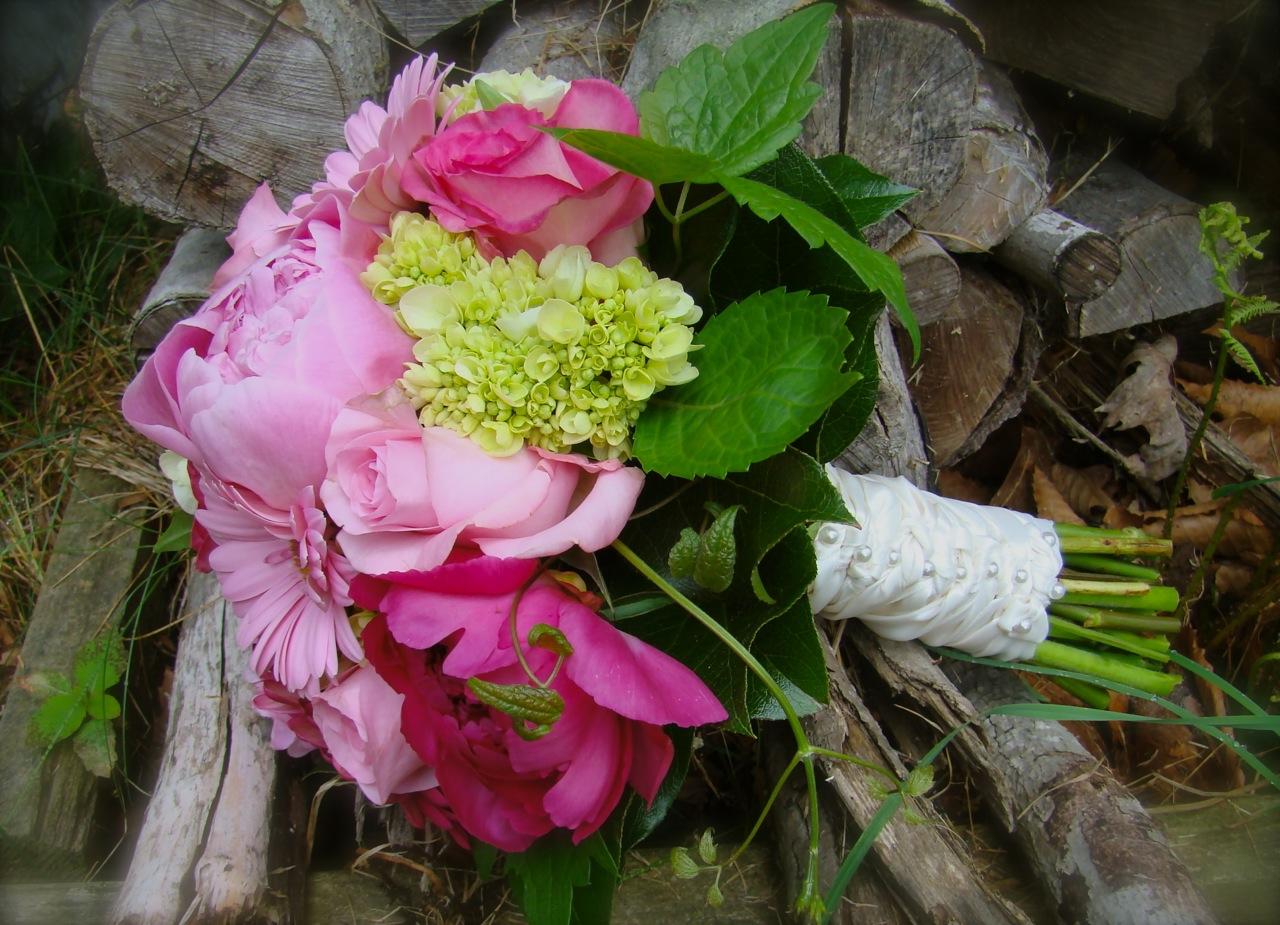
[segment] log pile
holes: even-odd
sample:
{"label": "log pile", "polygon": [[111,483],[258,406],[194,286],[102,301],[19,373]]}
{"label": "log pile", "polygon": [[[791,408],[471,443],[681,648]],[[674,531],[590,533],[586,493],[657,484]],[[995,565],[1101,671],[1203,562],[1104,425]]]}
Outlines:
{"label": "log pile", "polygon": [[[1240,6],[1227,0],[1082,2],[1067,15],[1033,2],[851,0],[841,5],[815,77],[826,89],[799,141],[814,156],[841,151],[921,193],[865,236],[899,264],[923,335],[918,367],[886,319],[876,333],[880,375],[877,413],[841,462],[854,470],[902,474],[923,486],[937,469],[971,456],[1033,396],[1068,406],[1060,379],[1051,395],[1032,385],[1047,333],[1086,339],[1202,309],[1216,301],[1206,261],[1197,251],[1196,205],[1112,158],[1057,158],[1056,138],[1041,137],[1004,65],[1033,71],[1072,88],[1162,119],[1173,111],[1175,86],[1202,58],[1212,29]],[[387,76],[387,32],[426,52],[441,33],[475,29],[475,69],[532,67],[563,78],[614,76],[631,52],[623,86],[633,97],[698,43],[723,45],[804,0],[656,0],[651,6],[555,0],[539,3],[458,2],[422,4],[373,0],[296,0],[289,2],[146,0],[114,5],[95,29],[81,87],[86,120],[109,180],[122,196],[167,219],[224,230],[258,182],[268,179],[282,198],[302,191],[320,173],[322,153],[340,143],[342,120],[360,98],[380,96]],[[1211,922],[1214,917],[1144,811],[1055,725],[986,721],[971,726],[956,739],[969,776],[988,782],[981,799],[1010,840],[1030,858],[1044,908],[1022,908],[997,893],[930,807],[928,827],[890,826],[872,850],[874,877],[855,881],[848,900],[875,906],[883,921],[1030,921],[1047,909],[1061,921],[1146,921],[1158,907],[1170,921]],[[268,836],[279,786],[237,674],[226,608],[202,579],[192,579],[162,769],[132,865],[112,899],[116,922],[243,920],[298,921],[301,889],[277,877],[282,866]],[[888,646],[854,632],[850,644],[832,648],[833,709],[810,722],[814,742],[905,771],[913,730],[880,704],[903,703],[946,728],[971,721],[997,691],[984,671],[944,675],[916,646]],[[173,322],[199,304],[223,251],[217,229],[186,234],[134,323],[133,348],[144,356]],[[879,804],[865,776],[833,763],[824,804],[831,855],[843,854]],[[794,882],[804,805],[784,795],[776,828],[783,881]],[[1147,66],[1153,36],[1176,65],[1171,70]],[[286,94],[297,117],[283,125],[276,104]],[[766,765],[786,763],[778,748],[765,746]]]}

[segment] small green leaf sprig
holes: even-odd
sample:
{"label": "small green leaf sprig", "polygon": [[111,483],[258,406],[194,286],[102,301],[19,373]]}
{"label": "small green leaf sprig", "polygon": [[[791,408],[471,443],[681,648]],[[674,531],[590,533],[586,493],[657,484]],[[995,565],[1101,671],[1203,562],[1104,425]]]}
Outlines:
{"label": "small green leaf sprig", "polygon": [[703,832],[698,841],[697,850],[701,864],[695,861],[688,849],[683,847],[673,847],[668,858],[673,875],[678,879],[692,880],[705,872],[714,872],[714,880],[708,887],[706,894],[706,904],[713,908],[720,908],[724,902],[724,895],[719,885],[725,865],[717,863],[718,848],[714,840],[713,830],[709,828]]}
{"label": "small green leaf sprig", "polygon": [[666,387],[691,381],[698,373],[688,356],[694,350],[692,325],[701,318],[701,310],[678,282],[658,277],[633,256],[612,267],[593,261],[586,247],[558,245],[538,263],[523,251],[510,258],[483,259],[469,236],[447,232],[432,220],[414,213],[400,213],[362,280],[380,302],[395,307],[399,324],[418,339],[411,364],[401,382],[415,404],[423,426],[444,426],[468,436],[493,456],[511,455],[527,444],[562,453],[586,443],[598,459],[629,456],[631,431],[650,397]]}
{"label": "small green leaf sprig", "polygon": [[1199,214],[1201,229],[1200,251],[1213,263],[1213,278],[1224,299],[1223,319],[1217,333],[1226,353],[1241,367],[1262,383],[1265,379],[1251,353],[1232,333],[1232,329],[1257,318],[1280,312],[1280,305],[1262,295],[1245,295],[1235,291],[1230,275],[1248,259],[1260,259],[1263,255],[1257,247],[1270,233],[1265,231],[1249,236],[1243,227],[1251,220],[1238,214],[1233,203],[1221,202],[1205,207]]}
{"label": "small green leaf sprig", "polygon": [[109,777],[115,762],[115,737],[111,722],[122,714],[120,700],[106,692],[121,681],[128,659],[118,630],[85,643],[76,656],[71,679],[56,671],[38,672],[29,679],[32,690],[44,699],[31,719],[30,734],[42,747],[50,748],[59,742],[74,737],[74,748],[87,769],[99,777]]}

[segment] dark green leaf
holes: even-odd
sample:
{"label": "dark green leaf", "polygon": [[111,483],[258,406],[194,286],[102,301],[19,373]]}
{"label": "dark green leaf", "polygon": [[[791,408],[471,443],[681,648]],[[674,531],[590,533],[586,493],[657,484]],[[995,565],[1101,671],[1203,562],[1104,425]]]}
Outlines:
{"label": "dark green leaf", "polygon": [[[818,711],[828,700],[827,675],[822,646],[807,597],[801,597],[786,612],[763,627],[754,640],[753,652],[782,689],[798,714],[809,715]],[[776,700],[756,677],[748,676],[748,710],[755,719],[785,719],[785,714]],[[799,530],[807,542],[807,533]]]}
{"label": "dark green leaf", "polygon": [[193,517],[184,511],[178,510],[171,515],[169,524],[153,545],[153,551],[157,553],[182,552],[190,548],[193,523]]}
{"label": "dark green leaf", "polygon": [[752,296],[727,308],[708,322],[699,336],[705,348],[696,355],[701,374],[691,382],[653,398],[634,430],[634,453],[648,471],[687,477],[721,476],[777,454],[802,434],[858,377],[842,370],[845,349],[850,341],[845,312],[829,306],[824,296],[778,290]]}
{"label": "dark green leaf", "polygon": [[493,874],[494,866],[499,856],[498,849],[493,846],[472,837],[471,842],[471,850],[477,873],[480,880],[488,880]]}
{"label": "dark green leaf", "polygon": [[83,690],[90,692],[102,692],[116,685],[120,681],[127,662],[127,657],[119,631],[114,630],[87,642],[78,652],[75,660],[74,673],[76,684]]}
{"label": "dark green leaf", "polygon": [[910,187],[896,183],[875,173],[853,158],[842,154],[832,154],[817,160],[815,164],[838,194],[859,230],[879,221],[913,198],[919,192]]}
{"label": "dark green leaf", "polygon": [[92,719],[81,726],[72,743],[74,750],[87,770],[96,776],[109,779],[116,760],[115,741],[114,731],[110,723],[101,719]]}
{"label": "dark green leaf", "polygon": [[558,831],[539,839],[528,851],[507,856],[506,869],[515,897],[530,925],[570,925],[575,887],[586,885],[590,880],[592,847],[587,842],[574,847],[566,832]]}
{"label": "dark green leaf", "polygon": [[644,135],[657,143],[700,153],[714,160],[723,174],[736,177],[768,161],[776,151],[799,135],[802,121],[822,91],[808,79],[827,36],[827,23],[834,9],[829,3],[810,7],[748,33],[723,52],[709,45],[699,46],[678,65],[660,74],[652,91],[641,94],[638,105]]}
{"label": "dark green leaf", "polygon": [[720,166],[709,157],[676,147],[665,146],[648,139],[626,134],[590,129],[561,129],[549,128],[545,130],[562,142],[621,170],[660,185],[688,181],[698,183],[711,183]]}
{"label": "dark green leaf", "polygon": [[692,751],[693,731],[686,728],[671,726],[666,731],[674,746],[674,755],[666,776],[660,786],[652,804],[647,806],[637,794],[631,794],[623,819],[621,846],[623,850],[629,850],[649,835],[662,822],[682,787],[687,771]]}
{"label": "dark green leaf", "polygon": [[678,578],[692,578],[701,542],[701,538],[697,531],[690,527],[686,527],[681,532],[677,540],[672,546],[667,558],[668,568],[671,574]]}
{"label": "dark green leaf", "polygon": [[51,745],[76,733],[85,719],[87,711],[83,692],[78,691],[70,693],[53,695],[43,702],[32,717],[32,731],[38,741],[46,745]]}
{"label": "dark green leaf", "polygon": [[701,536],[693,572],[694,580],[708,590],[719,593],[727,590],[733,580],[736,557],[736,546],[734,536],[734,525],[740,506],[734,505],[719,512],[712,524]]}
{"label": "dark green leaf", "polygon": [[814,249],[825,244],[842,258],[868,288],[882,293],[892,306],[912,341],[914,351],[919,352],[919,332],[917,323],[907,303],[901,271],[889,257],[870,248],[816,208],[772,186],[743,177],[720,176],[720,181],[739,203],[746,206],[766,222],[782,216]]}

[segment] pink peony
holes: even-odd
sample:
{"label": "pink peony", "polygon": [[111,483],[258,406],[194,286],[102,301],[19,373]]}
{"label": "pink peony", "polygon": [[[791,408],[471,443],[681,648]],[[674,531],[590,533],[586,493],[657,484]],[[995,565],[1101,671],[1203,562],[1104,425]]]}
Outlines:
{"label": "pink peony", "polygon": [[618,536],[631,512],[644,480],[641,471],[614,461],[593,462],[579,455],[552,455],[529,447],[510,457],[491,457],[468,438],[442,427],[422,428],[408,404],[390,405],[371,401],[350,405],[338,413],[326,451],[328,473],[320,493],[331,518],[342,528],[337,537],[346,556],[359,571],[371,575],[432,570],[444,562],[456,545],[473,546],[490,556],[529,558],[559,554],[575,546],[590,552],[605,547]]}
{"label": "pink peony", "polygon": [[642,236],[640,220],[654,198],[650,184],[560,143],[540,129],[547,126],[598,129],[636,134],[639,122],[634,107],[618,87],[601,79],[574,80],[550,120],[533,108],[509,104],[464,115],[433,136],[415,152],[401,179],[404,190],[429,205],[435,220],[452,232],[472,231],[483,249],[508,256],[525,249],[537,260],[557,244],[587,245],[596,260],[612,265],[633,254]]}
{"label": "pink peony", "polygon": [[[695,674],[672,658],[618,630],[547,576],[538,579],[519,601],[516,620],[521,640],[537,622],[559,628],[574,649],[552,685],[564,702],[564,712],[545,736],[529,742],[514,731],[511,718],[476,701],[464,683],[473,676],[498,684],[528,684],[513,647],[507,619],[516,594],[534,566],[529,562],[472,560],[449,567],[437,590],[431,587],[434,574],[420,576],[419,587],[393,587],[381,600],[382,615],[369,624],[364,634],[367,657],[391,686],[405,695],[401,721],[405,737],[428,765],[435,767],[442,794],[465,831],[506,851],[520,851],[554,828],[570,829],[575,843],[587,837],[609,817],[628,783],[647,801],[652,801],[672,759],[672,746],[660,727],[669,723],[691,726],[722,721],[726,712]],[[549,676],[556,657],[543,649],[525,647],[526,659],[539,678]],[[487,595],[450,593],[471,570],[485,578]]]}
{"label": "pink peony", "polygon": [[314,723],[323,739],[324,748],[339,773],[356,782],[369,800],[377,804],[387,804],[395,794],[408,794],[436,787],[436,775],[408,744],[400,730],[400,711],[404,697],[393,690],[370,666],[360,666],[343,675],[310,700]]}

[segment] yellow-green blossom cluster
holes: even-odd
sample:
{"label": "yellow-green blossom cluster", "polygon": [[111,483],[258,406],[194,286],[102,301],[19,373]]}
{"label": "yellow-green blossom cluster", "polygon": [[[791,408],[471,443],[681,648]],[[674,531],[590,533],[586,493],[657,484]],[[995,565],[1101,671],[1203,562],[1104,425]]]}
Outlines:
{"label": "yellow-green blossom cluster", "polygon": [[454,118],[485,108],[476,85],[477,81],[483,82],[496,96],[538,110],[546,117],[550,117],[569,88],[569,83],[551,76],[540,77],[527,67],[523,72],[513,74],[504,70],[491,71],[478,74],[463,84],[442,87],[437,99],[437,109],[441,115],[452,106]]}
{"label": "yellow-green blossom cluster", "polygon": [[[487,261],[477,255],[469,238],[445,232],[430,219],[398,214],[375,262],[361,278],[380,301],[395,307],[400,325],[419,339],[401,384],[413,400],[424,426],[445,426],[469,436],[492,455],[510,455],[528,443],[557,453],[589,445],[597,459],[627,454],[630,431],[651,395],[667,386],[687,382],[698,374],[687,358],[701,311],[678,283],[658,277],[633,256],[612,267],[594,262],[585,246],[558,246],[537,263],[526,252]],[[411,255],[421,263],[415,268],[405,259]]]}

